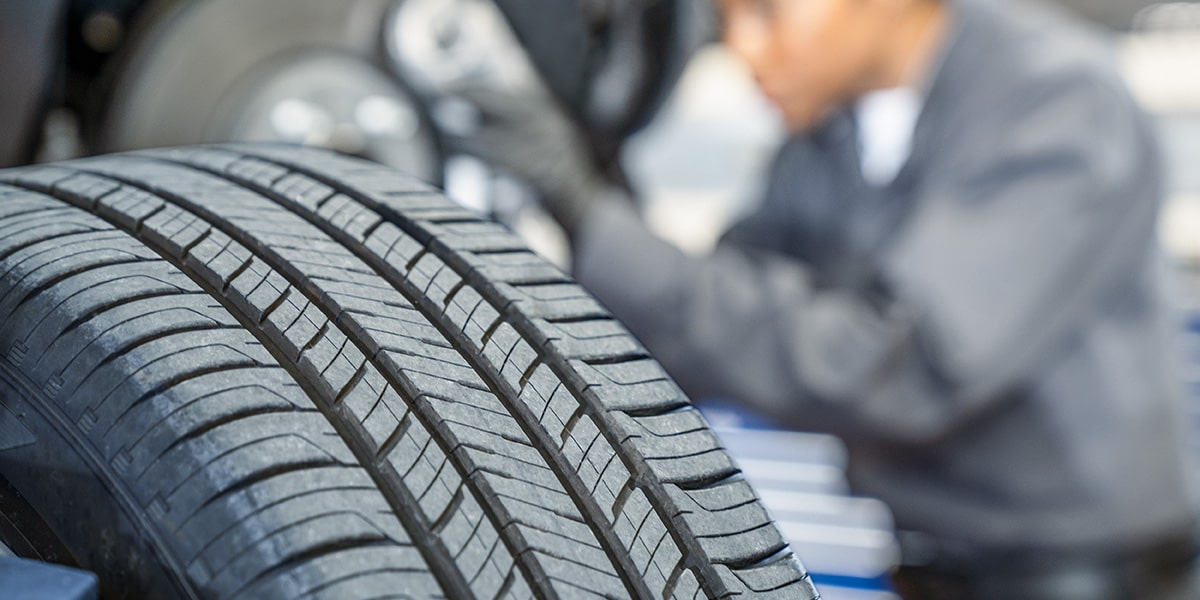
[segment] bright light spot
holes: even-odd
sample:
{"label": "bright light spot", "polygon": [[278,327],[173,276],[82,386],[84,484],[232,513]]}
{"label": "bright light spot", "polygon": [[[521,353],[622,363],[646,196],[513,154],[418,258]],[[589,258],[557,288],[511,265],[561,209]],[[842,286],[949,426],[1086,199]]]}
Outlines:
{"label": "bright light spot", "polygon": [[378,95],[370,96],[359,102],[355,109],[355,120],[361,130],[369,135],[409,138],[417,134],[419,129],[419,120],[413,109],[408,105],[395,98]]}
{"label": "bright light spot", "polygon": [[329,138],[333,129],[333,120],[327,111],[310,102],[297,99],[287,99],[275,105],[272,109],[270,115],[271,126],[279,137],[286,141],[318,145],[323,145]]}

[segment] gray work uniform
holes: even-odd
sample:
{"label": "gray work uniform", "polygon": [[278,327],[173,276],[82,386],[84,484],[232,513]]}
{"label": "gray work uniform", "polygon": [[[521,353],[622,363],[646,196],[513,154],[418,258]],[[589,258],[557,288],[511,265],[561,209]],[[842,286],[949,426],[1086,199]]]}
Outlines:
{"label": "gray work uniform", "polygon": [[1097,35],[1059,16],[1015,2],[952,1],[953,30],[938,69],[928,82],[910,157],[893,183],[877,190],[862,181],[853,119],[838,115],[810,134],[788,141],[778,155],[763,206],[732,229],[711,257],[691,258],[651,235],[630,209],[611,204],[595,209],[576,236],[575,275],[631,329],[692,397],[731,397],[799,428],[836,433],[850,446],[849,474],[855,491],[886,500],[901,531],[913,531],[940,562],[968,565],[1025,557],[1132,548],[1187,529],[1194,519],[1185,445],[1187,421],[1170,363],[1155,270],[1155,224],[1162,193],[1159,152],[1147,118],[1137,109]]}

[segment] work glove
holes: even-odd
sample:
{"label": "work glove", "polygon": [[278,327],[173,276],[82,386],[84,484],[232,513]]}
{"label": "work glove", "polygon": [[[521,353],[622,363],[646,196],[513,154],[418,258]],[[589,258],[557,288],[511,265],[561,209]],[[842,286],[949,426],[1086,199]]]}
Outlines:
{"label": "work glove", "polygon": [[493,88],[476,87],[457,90],[455,95],[477,108],[478,117],[475,127],[468,131],[451,133],[447,137],[451,149],[472,155],[525,181],[539,193],[548,212],[571,237],[577,232],[586,215],[595,205],[614,193],[614,189],[600,171],[590,151],[585,135],[548,92],[539,87],[523,86],[520,90]]}

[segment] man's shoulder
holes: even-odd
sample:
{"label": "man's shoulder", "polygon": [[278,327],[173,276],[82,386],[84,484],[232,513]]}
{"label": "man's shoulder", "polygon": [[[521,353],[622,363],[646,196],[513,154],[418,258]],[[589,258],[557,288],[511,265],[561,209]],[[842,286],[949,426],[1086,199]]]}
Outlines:
{"label": "man's shoulder", "polygon": [[[1067,91],[1076,86],[1107,88],[1113,92],[1124,95],[1125,89],[1118,72],[1111,42],[1107,35],[1056,7],[1025,0],[957,0],[956,6],[963,22],[951,54],[947,59],[947,77],[972,80],[954,83],[973,87],[994,100],[1004,98],[1028,98],[1031,92]],[[963,64],[955,66],[956,54]]]}
{"label": "man's shoulder", "polygon": [[[1103,182],[1109,197],[1156,194],[1160,159],[1153,127],[1126,87],[1103,35],[1052,9],[1016,0],[956,0],[963,8],[961,28],[929,100],[925,135],[918,137],[927,185],[961,185],[1029,183],[1020,172],[1060,181]],[[974,193],[946,196],[950,203],[976,202],[991,196]]]}
{"label": "man's shoulder", "polygon": [[[1087,144],[1094,142],[1142,147],[1149,143],[1148,122],[1134,100],[1118,70],[1110,37],[1053,8],[1021,0],[953,0],[959,12],[959,28],[928,98],[929,124],[937,134],[934,138],[944,151],[941,155],[988,158],[977,145],[981,137],[991,140],[998,153],[1008,139],[1019,147],[1028,140],[1040,138],[1047,142]],[[1063,131],[1069,123],[1075,129]]]}

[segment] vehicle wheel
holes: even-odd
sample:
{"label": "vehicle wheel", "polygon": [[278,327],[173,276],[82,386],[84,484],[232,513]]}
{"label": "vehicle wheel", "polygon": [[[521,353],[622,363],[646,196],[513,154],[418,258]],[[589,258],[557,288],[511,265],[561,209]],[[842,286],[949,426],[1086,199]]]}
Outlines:
{"label": "vehicle wheel", "polygon": [[698,413],[641,346],[571,279],[538,258],[504,228],[453,205],[430,187],[381,166],[320,151],[281,147],[213,146],[139,152],[0,172],[0,476],[15,493],[0,494],[0,508],[18,524],[0,531],[14,551],[65,548],[70,561],[100,575],[103,597],[410,598],[719,597],[756,593],[787,598],[816,598],[816,592],[757,498]]}
{"label": "vehicle wheel", "polygon": [[278,142],[304,144],[335,149],[386,164],[430,182],[441,183],[443,174],[443,148],[426,108],[405,83],[393,75],[382,52],[383,24],[393,2],[386,0],[214,0],[199,2],[173,0],[146,0],[131,28],[129,39],[94,86],[102,99],[95,101],[86,138],[98,151],[107,152],[213,142]]}

